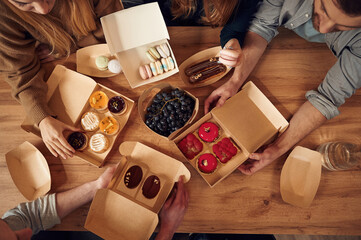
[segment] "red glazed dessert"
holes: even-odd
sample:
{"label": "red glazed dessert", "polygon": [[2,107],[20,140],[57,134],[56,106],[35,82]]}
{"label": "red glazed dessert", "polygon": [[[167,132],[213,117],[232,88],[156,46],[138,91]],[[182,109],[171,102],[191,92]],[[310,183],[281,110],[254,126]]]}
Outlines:
{"label": "red glazed dessert", "polygon": [[211,122],[206,122],[201,125],[198,131],[198,134],[201,139],[206,142],[212,142],[216,140],[218,138],[219,134],[219,129],[217,125]]}
{"label": "red glazed dessert", "polygon": [[233,144],[229,138],[224,138],[212,147],[213,151],[214,152],[221,163],[227,163],[231,158],[237,154],[237,149]]}
{"label": "red glazed dessert", "polygon": [[217,167],[217,161],[215,157],[211,154],[209,153],[205,153],[207,154],[202,154],[198,159],[198,168],[201,172],[209,174],[215,171]]}
{"label": "red glazed dessert", "polygon": [[188,159],[192,159],[203,150],[203,145],[195,135],[191,133],[190,133],[178,143],[178,147],[182,152]]}

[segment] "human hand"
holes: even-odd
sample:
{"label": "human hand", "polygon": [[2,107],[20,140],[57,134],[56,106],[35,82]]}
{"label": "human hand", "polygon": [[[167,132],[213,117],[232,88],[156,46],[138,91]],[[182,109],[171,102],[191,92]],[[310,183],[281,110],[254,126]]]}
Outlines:
{"label": "human hand", "polygon": [[174,233],[182,221],[188,206],[189,195],[187,191],[184,186],[184,176],[180,176],[179,180],[172,192],[170,197],[168,198],[160,212],[160,229],[156,239],[171,239]]}
{"label": "human hand", "polygon": [[40,44],[36,47],[35,52],[38,56],[41,63],[45,63],[50,62],[56,60],[56,58],[51,54],[50,47],[50,46],[46,44],[41,43],[43,44]]}
{"label": "human hand", "polygon": [[224,64],[228,66],[233,67],[239,66],[242,62],[244,58],[242,49],[241,48],[238,40],[233,38],[234,39],[231,39],[226,43],[224,47],[220,52],[220,54],[219,61]]}
{"label": "human hand", "polygon": [[115,164],[117,165],[110,166],[104,171],[100,177],[96,180],[97,184],[97,188],[99,189],[106,188],[110,182],[119,164]]}
{"label": "human hand", "polygon": [[48,116],[39,123],[39,127],[41,132],[41,136],[46,146],[52,154],[56,157],[60,156],[65,159],[68,157],[72,157],[75,151],[70,145],[64,137],[62,133],[66,130],[73,131],[81,131],[80,129],[67,125],[56,119],[50,116]]}

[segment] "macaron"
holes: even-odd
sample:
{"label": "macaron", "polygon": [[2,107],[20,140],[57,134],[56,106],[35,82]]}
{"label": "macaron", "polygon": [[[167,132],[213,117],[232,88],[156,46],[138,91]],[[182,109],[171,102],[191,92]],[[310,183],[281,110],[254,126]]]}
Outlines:
{"label": "macaron", "polygon": [[102,71],[104,71],[108,69],[108,65],[109,59],[105,56],[98,56],[95,61],[95,63],[98,69]]}
{"label": "macaron", "polygon": [[161,61],[163,68],[164,71],[167,72],[168,72],[169,68],[168,67],[167,60],[164,58],[162,58]]}
{"label": "macaron", "polygon": [[163,44],[156,46],[156,49],[160,55],[164,58],[167,58],[170,54],[169,48],[168,47],[166,43],[163,43]]}
{"label": "macaron", "polygon": [[157,76],[158,74],[157,69],[156,71],[156,66],[154,62],[150,63],[150,66],[153,76]]}
{"label": "macaron", "polygon": [[153,57],[149,52],[146,52],[146,55],[148,59],[152,62],[155,62],[157,60],[154,58]]}
{"label": "macaron", "polygon": [[151,47],[148,51],[149,54],[155,59],[160,59],[161,58],[159,54],[156,49],[157,48]]}
{"label": "macaron", "polygon": [[175,67],[175,65],[173,59],[170,57],[169,57],[165,60],[167,60],[168,68],[169,70],[173,70]]}
{"label": "macaron", "polygon": [[120,64],[118,60],[114,59],[113,59],[109,61],[108,66],[108,70],[113,73],[118,74],[122,71],[121,65]]}
{"label": "macaron", "polygon": [[152,77],[152,72],[150,67],[148,66],[150,65],[145,64],[147,65],[141,66],[139,68],[139,72],[142,79],[145,80]]}
{"label": "macaron", "polygon": [[162,64],[160,61],[156,61],[155,64],[158,75],[162,74],[164,72]]}
{"label": "macaron", "polygon": [[148,75],[148,78],[151,78],[153,76],[152,71],[149,65],[148,64],[144,65],[144,66]]}

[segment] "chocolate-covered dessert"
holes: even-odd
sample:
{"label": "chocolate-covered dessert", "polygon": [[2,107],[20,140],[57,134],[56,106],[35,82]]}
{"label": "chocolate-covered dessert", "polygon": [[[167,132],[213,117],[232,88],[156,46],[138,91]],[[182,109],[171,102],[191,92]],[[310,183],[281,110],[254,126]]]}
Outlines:
{"label": "chocolate-covered dessert", "polygon": [[116,114],[120,114],[124,112],[126,108],[126,104],[123,98],[119,96],[114,96],[116,97],[112,97],[108,102],[108,108],[111,113]]}
{"label": "chocolate-covered dessert", "polygon": [[70,145],[76,150],[84,150],[87,145],[87,140],[88,140],[86,135],[80,132],[72,132],[74,133],[70,134],[67,140]]}
{"label": "chocolate-covered dessert", "polygon": [[142,188],[142,192],[145,198],[151,199],[155,197],[158,193],[160,189],[160,180],[157,176],[153,175],[151,176],[149,176],[145,181]]}
{"label": "chocolate-covered dessert", "polygon": [[129,168],[124,177],[124,183],[128,188],[132,189],[137,187],[141,181],[143,176],[143,174],[142,169],[138,166],[136,165]]}

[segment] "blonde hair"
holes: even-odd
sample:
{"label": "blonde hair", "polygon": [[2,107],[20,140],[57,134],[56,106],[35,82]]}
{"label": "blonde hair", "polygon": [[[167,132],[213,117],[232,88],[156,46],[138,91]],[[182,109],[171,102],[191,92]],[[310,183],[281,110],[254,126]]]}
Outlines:
{"label": "blonde hair", "polygon": [[[213,26],[221,26],[225,25],[232,14],[237,5],[238,0],[203,0],[203,5],[205,16],[202,20],[205,24],[209,24]],[[183,18],[187,18],[192,15],[196,11],[197,7],[197,0],[172,0],[172,9],[171,9],[174,19],[182,17]]]}
{"label": "blonde hair", "polygon": [[[75,44],[73,38],[64,28],[61,19],[50,15],[51,14],[43,15],[20,10],[6,0],[2,0],[11,10],[23,20],[39,32],[51,46],[51,52],[64,56],[70,54],[72,45]],[[87,35],[92,31],[96,29],[95,16],[93,8],[88,0],[57,0],[55,4],[54,8],[59,8],[60,16],[66,16],[70,23],[71,34],[78,40]]]}

